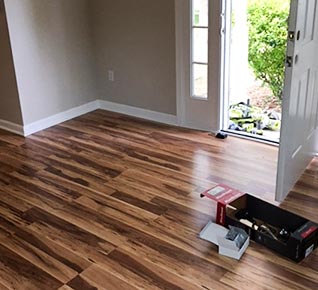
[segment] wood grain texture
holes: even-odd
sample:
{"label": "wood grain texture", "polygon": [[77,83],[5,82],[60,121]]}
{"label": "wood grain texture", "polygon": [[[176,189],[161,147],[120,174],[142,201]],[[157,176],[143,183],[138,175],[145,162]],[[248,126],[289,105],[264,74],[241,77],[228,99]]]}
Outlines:
{"label": "wood grain texture", "polygon": [[[25,138],[0,130],[0,289],[31,289],[74,290],[99,289],[103,290],[136,289],[318,289],[318,255],[316,251],[300,264],[284,259],[258,244],[252,243],[240,262],[218,255],[216,246],[197,238],[202,227],[215,215],[215,205],[211,201],[198,197],[202,191],[220,182],[253,194],[274,203],[274,192],[276,172],[277,148],[232,137],[225,140],[218,140],[206,133],[163,125],[104,111],[98,110]],[[318,222],[318,160],[314,160],[281,206],[287,209]]]}

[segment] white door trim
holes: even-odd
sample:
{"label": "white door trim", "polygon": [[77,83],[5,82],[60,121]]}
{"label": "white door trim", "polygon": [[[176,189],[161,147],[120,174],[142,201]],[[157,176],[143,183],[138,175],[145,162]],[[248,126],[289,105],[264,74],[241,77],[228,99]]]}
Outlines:
{"label": "white door trim", "polygon": [[[191,121],[187,120],[187,114],[189,114],[189,109],[186,108],[186,100],[190,95],[190,45],[191,41],[190,36],[190,29],[191,17],[190,0],[175,0],[175,17],[176,51],[176,93],[177,119],[178,125],[184,127],[198,129],[198,126]],[[213,107],[210,116],[206,116],[206,118],[211,117],[211,124],[204,129],[214,132],[221,130],[221,116],[220,118],[222,104],[221,97],[222,88],[221,87],[221,67],[222,49],[223,47],[220,32],[222,25],[221,9],[223,0],[219,0],[217,1],[210,1],[211,11],[216,11],[218,16],[212,14],[209,18],[210,20],[210,26],[217,29],[209,29],[210,46],[209,53],[209,75],[208,79],[209,83],[209,103],[207,100],[203,100],[207,105]]]}
{"label": "white door trim", "polygon": [[186,69],[190,69],[186,67],[187,60],[184,58],[186,57],[184,49],[184,45],[185,41],[184,39],[186,32],[184,17],[187,13],[186,0],[175,0],[175,24],[176,46],[176,91],[177,113],[177,121],[179,126],[186,126],[185,122],[185,118],[184,113],[185,115],[184,104],[183,99],[186,93],[185,90],[187,82],[186,81]]}

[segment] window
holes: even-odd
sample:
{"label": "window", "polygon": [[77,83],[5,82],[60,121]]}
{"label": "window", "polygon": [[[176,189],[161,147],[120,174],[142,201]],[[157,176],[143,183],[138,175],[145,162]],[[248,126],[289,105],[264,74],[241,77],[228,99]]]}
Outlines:
{"label": "window", "polygon": [[191,39],[192,43],[191,48],[191,94],[193,98],[208,99],[208,30],[208,19],[209,11],[208,13],[209,4],[209,0],[192,0],[192,10],[191,33]]}

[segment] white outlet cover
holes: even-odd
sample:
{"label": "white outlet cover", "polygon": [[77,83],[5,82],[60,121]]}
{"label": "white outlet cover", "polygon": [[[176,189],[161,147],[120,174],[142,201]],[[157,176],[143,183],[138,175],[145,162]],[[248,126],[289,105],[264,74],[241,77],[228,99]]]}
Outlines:
{"label": "white outlet cover", "polygon": [[108,72],[108,80],[110,81],[114,81],[114,71],[110,70]]}

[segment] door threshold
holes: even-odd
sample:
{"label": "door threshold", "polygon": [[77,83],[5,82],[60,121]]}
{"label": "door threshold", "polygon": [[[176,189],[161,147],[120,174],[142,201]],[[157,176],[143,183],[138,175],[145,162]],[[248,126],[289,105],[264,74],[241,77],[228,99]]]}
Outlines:
{"label": "door threshold", "polygon": [[231,136],[232,136],[244,139],[255,141],[275,146],[279,146],[279,141],[271,140],[259,135],[250,134],[245,132],[233,130],[228,129],[226,130],[220,130],[223,132]]}

